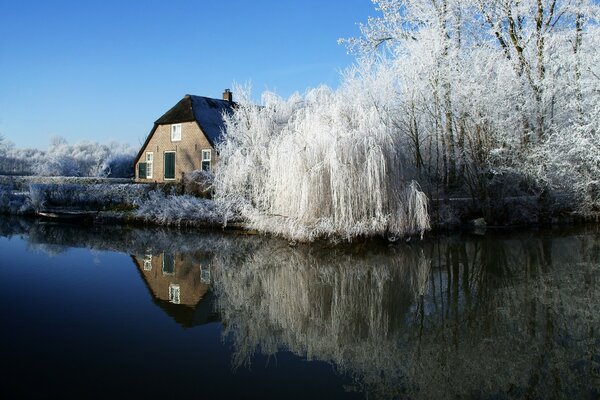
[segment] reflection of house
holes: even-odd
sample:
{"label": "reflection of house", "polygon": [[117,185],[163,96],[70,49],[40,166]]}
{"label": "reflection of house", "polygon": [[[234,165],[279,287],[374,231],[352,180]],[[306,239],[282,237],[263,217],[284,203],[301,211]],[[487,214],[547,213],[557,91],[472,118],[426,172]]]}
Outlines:
{"label": "reflection of house", "polygon": [[152,295],[154,302],[164,310],[183,326],[189,327],[217,320],[212,305],[213,296],[210,290],[210,270],[208,264],[204,265],[190,255],[165,253],[155,255],[149,254],[142,256],[132,256],[135,263],[143,279]]}
{"label": "reflection of house", "polygon": [[135,160],[136,181],[145,182],[160,182],[180,180],[183,174],[195,170],[211,170],[218,161],[215,151],[216,144],[221,141],[225,127],[222,115],[226,113],[231,113],[234,105],[232,98],[232,92],[226,89],[222,100],[198,96],[187,95],[155,122],[153,128],[139,152]]}

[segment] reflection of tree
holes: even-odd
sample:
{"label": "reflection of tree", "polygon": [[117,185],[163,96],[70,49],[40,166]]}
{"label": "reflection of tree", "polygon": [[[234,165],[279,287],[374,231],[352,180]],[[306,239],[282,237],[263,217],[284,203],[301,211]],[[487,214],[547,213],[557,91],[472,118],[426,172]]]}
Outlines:
{"label": "reflection of tree", "polygon": [[313,254],[305,249],[291,249],[284,245],[279,247],[266,246],[259,248],[241,267],[225,266],[217,269],[216,286],[223,317],[227,322],[228,330],[234,337],[237,345],[236,366],[248,362],[254,350],[260,348],[263,352],[272,353],[284,346],[297,353],[313,358],[342,361],[353,353],[374,355],[380,352],[377,344],[390,339],[389,334],[403,325],[413,299],[422,289],[428,273],[428,263],[419,250],[411,249],[396,252],[391,259],[383,258],[379,260],[332,251]]}
{"label": "reflection of tree", "polygon": [[600,318],[593,312],[600,304],[597,237],[589,236],[560,238],[519,236],[515,238],[489,237],[477,240],[444,240],[413,247],[395,247],[374,252],[354,254],[340,250],[279,246],[261,246],[239,266],[222,264],[216,281],[221,314],[236,348],[234,366],[250,363],[254,352],[269,354],[285,349],[307,358],[328,361],[354,376],[365,391],[380,397],[404,395],[417,398],[479,397],[484,396],[546,398],[557,392],[574,397],[593,393],[598,382],[598,331]]}

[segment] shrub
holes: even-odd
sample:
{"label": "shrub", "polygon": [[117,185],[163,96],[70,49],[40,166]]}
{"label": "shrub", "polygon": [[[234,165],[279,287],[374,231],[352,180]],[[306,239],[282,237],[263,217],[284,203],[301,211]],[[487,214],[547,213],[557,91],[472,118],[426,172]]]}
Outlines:
{"label": "shrub", "polygon": [[158,189],[148,194],[148,198],[141,203],[134,215],[146,221],[159,222],[166,225],[188,225],[211,224],[219,224],[223,223],[224,219],[222,214],[213,201],[188,195],[167,195]]}
{"label": "shrub", "polygon": [[204,198],[212,198],[212,187],[214,180],[214,174],[209,171],[195,170],[188,173],[184,174],[183,180],[184,188],[184,193],[191,195]]}

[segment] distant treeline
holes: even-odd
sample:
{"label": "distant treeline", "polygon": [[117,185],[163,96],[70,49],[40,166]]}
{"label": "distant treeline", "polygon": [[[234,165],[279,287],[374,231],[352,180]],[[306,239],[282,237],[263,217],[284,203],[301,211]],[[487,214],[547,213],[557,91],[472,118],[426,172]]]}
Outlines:
{"label": "distant treeline", "polygon": [[128,145],[115,142],[111,142],[104,144],[88,141],[81,141],[71,145],[63,137],[54,137],[47,151],[29,148],[17,148],[10,142],[0,136],[0,174],[5,175],[73,176],[102,177],[129,178],[133,176],[133,162],[135,155],[135,149]]}

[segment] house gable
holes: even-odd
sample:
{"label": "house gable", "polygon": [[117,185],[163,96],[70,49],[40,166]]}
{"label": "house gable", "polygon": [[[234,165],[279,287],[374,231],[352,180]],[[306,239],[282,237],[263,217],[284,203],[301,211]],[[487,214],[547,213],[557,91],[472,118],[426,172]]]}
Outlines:
{"label": "house gable", "polygon": [[[219,161],[212,145],[202,131],[196,121],[181,122],[181,140],[171,141],[171,124],[164,124],[160,125],[156,124],[144,147],[141,150],[136,161],[136,178],[145,182],[146,178],[139,176],[139,164],[145,162],[147,153],[152,153],[152,178],[146,179],[149,181],[162,182],[166,180],[179,180],[183,173],[201,169],[202,150],[211,150],[215,164]],[[174,164],[165,165],[166,153],[172,154],[175,153],[174,160]],[[168,155],[169,161],[173,162],[173,155]],[[169,173],[169,176],[164,175],[167,169]]]}

